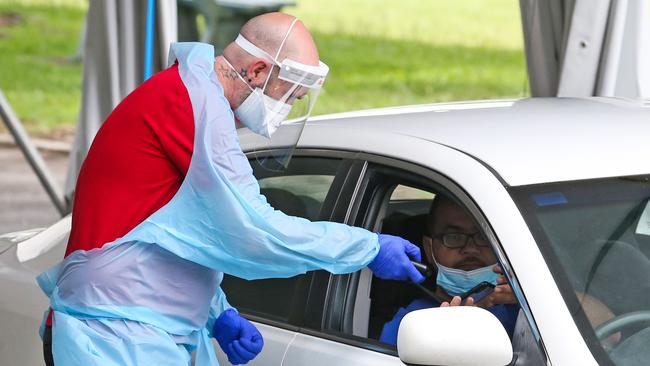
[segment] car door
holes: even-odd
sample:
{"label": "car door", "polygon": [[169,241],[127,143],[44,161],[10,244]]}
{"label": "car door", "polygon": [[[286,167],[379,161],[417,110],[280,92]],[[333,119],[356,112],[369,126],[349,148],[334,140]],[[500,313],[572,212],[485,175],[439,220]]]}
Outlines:
{"label": "car door", "polygon": [[[368,268],[353,274],[332,276],[327,298],[328,305],[324,317],[323,328],[318,332],[305,332],[297,333],[287,352],[283,365],[401,365],[396,347],[379,341],[383,325],[392,318],[398,308],[405,306],[409,301],[422,295],[421,290],[411,284],[393,281],[382,281],[374,278]],[[388,158],[361,154],[357,156],[363,167],[357,190],[347,208],[346,223],[379,232],[402,236],[418,245],[422,237],[420,228],[435,194],[443,192],[454,197],[468,206],[468,210],[475,214],[482,227],[489,228],[489,224],[480,215],[480,211],[458,185],[433,171],[411,164]],[[514,364],[541,365],[547,363],[543,351],[531,335],[531,326],[524,315],[520,313],[516,330],[520,345],[516,357],[524,357],[518,363],[516,358]],[[505,269],[509,265],[493,233],[488,233],[500,263]],[[520,300],[523,309],[527,309],[523,296]]]}
{"label": "car door", "polygon": [[[249,364],[253,365],[282,365],[289,344],[294,341],[298,333],[306,329],[321,329],[325,305],[325,299],[331,275],[324,271],[313,271],[295,277],[280,279],[268,279],[248,281],[231,276],[225,275],[222,285],[230,304],[256,325],[263,335],[265,343],[264,348],[260,355]],[[323,151],[296,151],[289,166],[284,171],[273,171],[263,168],[258,162],[257,156],[251,155],[250,162],[256,177],[259,181],[261,192],[267,199],[271,206],[289,215],[315,220],[343,221],[344,217],[338,208],[344,203],[346,208],[354,189],[360,172],[349,154]],[[223,366],[229,364],[225,356],[217,345],[218,359]]]}

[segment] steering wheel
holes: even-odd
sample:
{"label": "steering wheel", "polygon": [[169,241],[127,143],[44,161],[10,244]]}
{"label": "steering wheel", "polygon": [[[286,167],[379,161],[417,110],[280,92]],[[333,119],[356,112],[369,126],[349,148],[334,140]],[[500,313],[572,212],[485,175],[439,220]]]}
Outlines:
{"label": "steering wheel", "polygon": [[616,333],[633,324],[650,322],[650,311],[646,310],[639,311],[622,314],[607,321],[595,328],[595,334],[599,341],[603,341],[612,334]]}

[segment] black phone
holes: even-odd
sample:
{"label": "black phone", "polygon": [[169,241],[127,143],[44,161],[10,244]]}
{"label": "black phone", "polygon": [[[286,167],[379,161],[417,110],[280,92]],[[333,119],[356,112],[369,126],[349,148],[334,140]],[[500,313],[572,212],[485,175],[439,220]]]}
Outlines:
{"label": "black phone", "polygon": [[437,269],[434,267],[427,264],[421,263],[411,260],[411,262],[418,271],[424,276],[428,278],[432,277],[435,274],[437,274]]}
{"label": "black phone", "polygon": [[464,305],[468,297],[472,297],[475,304],[491,294],[494,291],[495,285],[491,283],[483,281],[468,291],[461,295],[462,304]]}
{"label": "black phone", "polygon": [[[437,267],[432,265],[421,263],[411,260],[411,262],[420,273],[427,278],[432,278],[435,280],[437,273]],[[445,300],[438,296],[435,292],[431,290],[419,283],[415,283],[414,285],[419,288],[422,292],[435,301],[442,304]]]}

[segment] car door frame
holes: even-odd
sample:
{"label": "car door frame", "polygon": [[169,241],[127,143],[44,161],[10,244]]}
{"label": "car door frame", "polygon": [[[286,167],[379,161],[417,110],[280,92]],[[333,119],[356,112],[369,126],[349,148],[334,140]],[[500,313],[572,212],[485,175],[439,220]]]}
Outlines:
{"label": "car door frame", "polygon": [[[360,188],[350,206],[345,223],[374,231],[378,230],[378,216],[380,208],[390,186],[400,182],[411,182],[430,187],[439,186],[448,191],[460,200],[476,219],[492,244],[499,263],[501,263],[509,277],[531,331],[535,334],[536,346],[545,363],[549,363],[549,359],[540,336],[529,306],[520,286],[502,247],[488,221],[472,198],[457,184],[445,176],[428,168],[415,164],[388,157],[365,153],[358,153],[357,158],[362,160],[364,165],[363,173],[358,184]],[[353,328],[357,290],[359,286],[367,286],[372,277],[365,276],[360,272],[344,275],[333,275],[332,283],[337,284],[330,293],[328,300],[336,306],[340,315],[330,314],[331,318],[326,321],[331,330],[341,331],[345,336],[337,337],[337,341],[398,357],[396,348],[381,344],[372,340],[351,336]],[[397,176],[393,182],[385,182],[378,184],[372,182],[374,174],[386,174],[381,170],[386,171],[392,170]]]}
{"label": "car door frame", "polygon": [[[456,184],[476,201],[476,206],[490,221],[508,255],[510,262],[527,269],[517,274],[533,314],[526,314],[529,321],[534,321],[538,329],[533,339],[542,344],[547,361],[559,364],[596,364],[578,330],[570,326],[572,318],[553,280],[549,270],[530,232],[511,197],[505,189],[509,186],[494,170],[479,159],[453,148],[414,136],[376,131],[358,130],[348,129],[342,135],[339,126],[323,124],[309,134],[303,134],[301,148],[353,153],[351,146],[370,155],[369,160],[389,158],[415,165],[424,171],[424,175],[434,171]],[[363,347],[372,351],[370,346],[361,342],[320,332],[305,331],[304,333],[353,346]],[[292,351],[289,346],[288,355]]]}

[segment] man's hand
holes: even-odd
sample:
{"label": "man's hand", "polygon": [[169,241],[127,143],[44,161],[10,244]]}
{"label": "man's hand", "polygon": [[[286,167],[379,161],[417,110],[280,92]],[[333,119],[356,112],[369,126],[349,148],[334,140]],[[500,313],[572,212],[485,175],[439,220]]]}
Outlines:
{"label": "man's hand", "polygon": [[500,304],[518,304],[516,297],[513,292],[511,287],[503,274],[503,270],[499,265],[495,265],[492,270],[500,275],[497,278],[497,285],[494,290],[494,292],[475,305],[485,308]]}
{"label": "man's hand", "polygon": [[516,297],[513,292],[511,287],[503,274],[503,270],[499,265],[495,265],[492,270],[500,275],[497,278],[497,285],[494,290],[494,292],[477,303],[476,304],[471,296],[466,299],[465,304],[461,304],[462,302],[460,296],[455,296],[448,302],[444,302],[440,305],[441,307],[466,305],[467,306],[478,306],[483,308],[487,308],[501,304],[518,304]]}
{"label": "man's hand", "polygon": [[263,347],[263,340],[262,336],[255,326],[246,319],[242,317],[233,309],[228,309],[221,314],[215,322],[212,332],[213,337],[217,340],[221,348],[227,356],[230,363],[234,365],[245,364],[254,358],[260,353]]}
{"label": "man's hand", "polygon": [[410,260],[421,261],[421,253],[419,248],[405,239],[395,236],[379,234],[379,253],[368,266],[377,278],[392,280],[402,280],[400,281],[410,280],[415,283],[420,283],[426,278],[414,267]]}
{"label": "man's hand", "polygon": [[[441,303],[440,307],[446,307],[461,306],[462,301],[460,296],[455,296],[448,302],[446,301]],[[470,297],[469,296],[466,300],[465,304],[462,306],[474,306],[474,300]]]}

